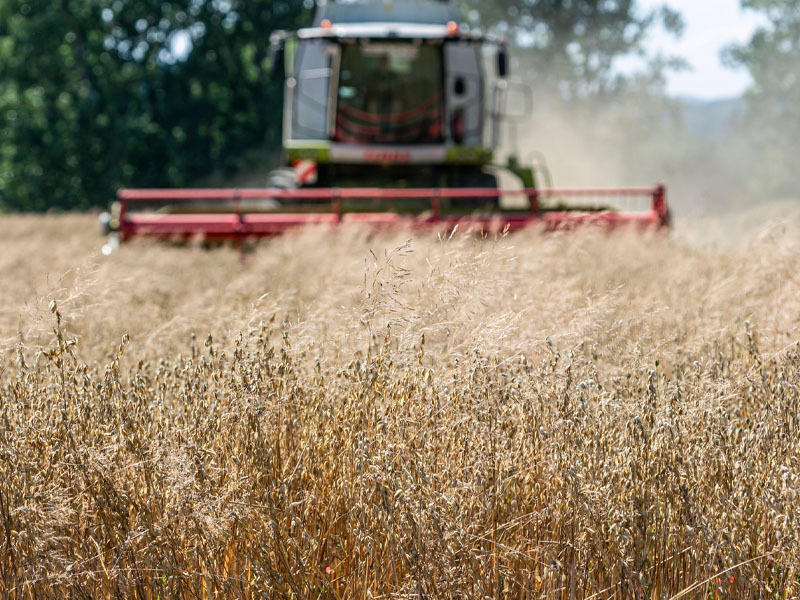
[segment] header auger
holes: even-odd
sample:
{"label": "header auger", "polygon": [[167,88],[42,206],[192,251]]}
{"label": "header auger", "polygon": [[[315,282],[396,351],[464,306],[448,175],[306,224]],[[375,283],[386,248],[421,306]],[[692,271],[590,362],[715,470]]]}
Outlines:
{"label": "header auger", "polygon": [[[302,226],[357,222],[379,227],[396,226],[447,228],[460,224],[483,231],[516,230],[532,225],[554,230],[582,225],[665,227],[669,220],[664,187],[580,190],[539,189],[535,168],[521,165],[514,156],[501,166],[494,161],[503,122],[508,118],[509,96],[518,95],[516,104],[529,105],[530,89],[508,81],[509,61],[504,40],[468,30],[452,5],[430,0],[361,1],[319,5],[310,28],[272,33],[273,76],[284,81],[283,132],[284,167],[270,173],[262,189],[122,190],[107,223],[119,242],[136,236],[230,238],[269,236]],[[516,189],[500,189],[498,172],[506,171],[517,179]],[[620,210],[620,204],[638,203],[635,210]]]}

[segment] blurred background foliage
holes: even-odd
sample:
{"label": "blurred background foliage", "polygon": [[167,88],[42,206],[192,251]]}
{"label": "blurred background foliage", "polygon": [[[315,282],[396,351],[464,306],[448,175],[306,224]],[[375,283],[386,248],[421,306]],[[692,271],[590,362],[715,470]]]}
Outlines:
{"label": "blurred background foliage", "polygon": [[800,161],[800,3],[796,0],[742,0],[742,6],[761,12],[766,22],[753,36],[749,43],[732,46],[726,52],[726,60],[733,66],[744,66],[749,72],[755,83],[745,96],[746,110],[737,130],[737,138],[747,144],[753,167],[751,182],[757,182],[760,191],[774,197],[800,197],[800,170],[797,166]]}
{"label": "blurred background foliage", "polygon": [[0,202],[8,209],[84,208],[107,205],[118,186],[186,186],[213,172],[231,173],[243,167],[249,152],[279,148],[281,87],[269,78],[268,37],[273,28],[296,28],[307,20],[309,10],[297,1],[253,0],[239,1],[89,0],[0,0]]}
{"label": "blurred background foliage", "polygon": [[[83,209],[107,205],[117,188],[125,186],[190,186],[213,180],[224,182],[245,171],[266,173],[280,152],[282,87],[271,80],[268,57],[269,33],[276,29],[294,29],[309,23],[314,2],[297,0],[0,0],[0,209],[9,210]],[[683,66],[671,57],[647,54],[647,36],[657,27],[679,36],[683,25],[680,15],[666,6],[646,12],[633,0],[602,1],[592,0],[459,0],[471,25],[505,34],[515,45],[517,73],[535,88],[539,118],[558,112],[585,130],[587,140],[620,148],[619,164],[633,164],[629,157],[649,155],[653,178],[702,169],[696,164],[709,156],[709,146],[687,136],[679,103],[665,95],[665,72]],[[787,151],[800,134],[796,110],[800,96],[798,79],[800,10],[794,0],[743,0],[746,5],[766,13],[769,24],[748,44],[728,50],[728,61],[749,68],[756,82],[739,117],[763,155],[754,169],[771,178],[776,192],[800,187]],[[635,59],[641,67],[620,70],[620,61]],[[647,168],[637,164],[638,181],[651,176]],[[787,114],[795,126],[785,127]]]}

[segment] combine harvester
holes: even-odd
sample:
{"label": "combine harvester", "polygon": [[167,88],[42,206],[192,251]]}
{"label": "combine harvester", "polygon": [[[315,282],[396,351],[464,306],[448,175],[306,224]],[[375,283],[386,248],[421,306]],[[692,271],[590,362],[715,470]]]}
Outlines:
{"label": "combine harvester", "polygon": [[[111,214],[103,218],[112,236],[104,251],[134,237],[233,239],[275,235],[304,226],[361,223],[376,227],[402,226],[447,229],[457,226],[482,232],[513,231],[532,226],[547,230],[570,228],[585,224],[658,228],[668,226],[669,218],[664,187],[612,189],[550,189],[537,186],[535,169],[511,157],[504,166],[493,163],[504,121],[513,117],[505,111],[514,93],[522,106],[530,103],[530,89],[508,81],[509,59],[504,40],[468,31],[455,9],[447,3],[431,0],[366,0],[319,5],[312,26],[294,33],[276,32],[271,37],[274,76],[285,81],[283,144],[285,167],[270,173],[265,189],[121,189]],[[501,189],[497,176],[503,170],[517,179],[515,189]],[[639,211],[624,211],[612,207],[620,202],[629,206],[639,203]]]}

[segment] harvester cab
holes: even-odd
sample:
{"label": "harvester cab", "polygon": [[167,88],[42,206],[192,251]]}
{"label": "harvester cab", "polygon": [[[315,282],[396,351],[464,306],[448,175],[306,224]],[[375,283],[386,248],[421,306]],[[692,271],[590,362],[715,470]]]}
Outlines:
{"label": "harvester cab", "polygon": [[[358,223],[375,227],[405,227],[451,229],[459,225],[480,232],[513,231],[533,225],[548,230],[594,224],[610,228],[622,225],[655,228],[666,226],[669,220],[664,186],[615,189],[555,189],[538,187],[533,169],[511,156],[503,166],[495,162],[507,106],[523,107],[517,118],[530,109],[530,89],[508,81],[510,61],[504,40],[467,29],[453,5],[435,0],[350,0],[318,5],[310,27],[293,32],[274,32],[270,38],[273,60],[272,76],[284,82],[283,125],[283,166],[269,174],[265,189],[120,189],[112,211],[102,221],[111,234],[103,252],[111,252],[119,242],[138,236],[169,238],[240,239],[273,235],[304,226]],[[518,178],[516,185],[498,186],[498,175],[503,169]],[[279,116],[280,107],[264,107]]]}
{"label": "harvester cab", "polygon": [[[491,163],[499,141],[503,106],[507,96],[508,56],[503,40],[471,32],[462,24],[458,12],[447,3],[428,0],[329,3],[318,7],[311,27],[292,34],[281,32],[272,34],[273,75],[285,80],[284,126],[283,139],[287,167],[271,175],[269,186],[428,188],[497,188],[497,178]],[[534,187],[533,172],[515,167],[524,187]]]}

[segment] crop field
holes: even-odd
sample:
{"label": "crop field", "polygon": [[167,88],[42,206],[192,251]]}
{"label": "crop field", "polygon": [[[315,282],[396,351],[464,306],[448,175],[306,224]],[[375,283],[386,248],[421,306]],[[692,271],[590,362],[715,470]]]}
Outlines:
{"label": "crop field", "polygon": [[370,234],[364,230],[310,231],[265,242],[244,256],[235,249],[134,243],[103,259],[91,215],[0,218],[0,598],[338,598],[776,599],[800,597],[800,228],[784,222],[712,243],[700,224],[668,236],[630,233],[522,234],[481,240],[467,234]]}

